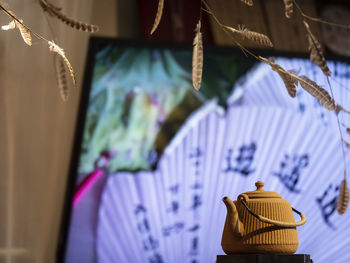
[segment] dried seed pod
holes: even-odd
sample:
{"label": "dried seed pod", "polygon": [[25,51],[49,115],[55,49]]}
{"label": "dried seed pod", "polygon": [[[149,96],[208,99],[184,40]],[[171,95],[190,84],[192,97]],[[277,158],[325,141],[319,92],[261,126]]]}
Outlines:
{"label": "dried seed pod", "polygon": [[321,105],[322,105],[327,109],[331,111],[332,111],[336,110],[336,106],[334,101],[327,91],[319,86],[317,83],[309,79],[308,77],[304,76],[300,76],[300,77],[303,81],[298,80],[300,84],[303,89],[304,89],[319,101]]}
{"label": "dried seed pod", "polygon": [[284,2],[285,10],[285,14],[286,18],[289,18],[287,19],[291,18],[291,17],[293,13],[293,0],[283,0]]}
{"label": "dried seed pod", "polygon": [[299,80],[292,76],[297,74],[298,73],[294,70],[289,70],[288,72],[284,70],[281,66],[275,63],[273,59],[267,59],[262,57],[258,57],[261,59],[265,62],[269,64],[273,70],[277,72],[283,81],[288,93],[292,98],[296,97],[296,88],[298,81]]}
{"label": "dried seed pod", "polygon": [[[287,90],[289,95],[293,98],[296,97],[296,91],[297,83],[298,81],[290,75],[291,74],[297,75],[295,74],[297,73],[293,70],[289,70],[288,72],[289,74],[284,73],[283,71],[279,70],[277,70],[277,72],[283,81]],[[278,66],[280,67],[279,64]]]}
{"label": "dried seed pod", "polygon": [[241,0],[241,2],[242,2],[249,6],[253,6],[253,0]]}
{"label": "dried seed pod", "polygon": [[164,0],[159,0],[158,3],[158,7],[156,15],[153,26],[152,27],[151,34],[150,32],[151,36],[157,28],[160,22],[162,16],[164,5]]}
{"label": "dried seed pod", "polygon": [[41,4],[42,9],[52,16],[56,17],[57,18],[67,25],[75,29],[80,30],[91,33],[97,32],[99,30],[98,26],[79,21],[71,18],[61,13],[61,8],[59,8],[55,6],[47,0],[39,0],[40,6]]}
{"label": "dried seed pod", "polygon": [[344,214],[346,211],[348,206],[349,200],[349,190],[347,184],[347,180],[345,179],[344,178],[340,186],[340,190],[338,198],[336,208],[337,206],[337,212],[340,214]]}
{"label": "dried seed pod", "polygon": [[64,50],[52,41],[48,41],[50,51],[54,52],[61,56],[63,60],[67,66],[70,72],[71,77],[73,82],[74,88],[76,85],[76,80],[73,68],[70,63],[65,54]]}
{"label": "dried seed pod", "polygon": [[23,24],[16,21],[15,22],[17,28],[18,28],[25,43],[30,46],[32,45],[32,40],[31,35],[29,31]]}
{"label": "dried seed pod", "polygon": [[193,45],[192,69],[192,82],[195,89],[198,90],[200,89],[202,77],[203,63],[203,50],[202,35],[200,31],[201,26],[201,22],[200,19],[195,30],[196,34],[194,38]]}
{"label": "dried seed pod", "polygon": [[57,84],[59,89],[60,95],[63,101],[66,102],[68,99],[68,94],[69,90],[66,76],[66,72],[65,65],[64,61],[62,57],[56,53],[55,53],[54,57],[56,76]]}
{"label": "dried seed pod", "polygon": [[246,38],[253,41],[265,46],[272,47],[273,47],[273,45],[270,39],[264,34],[249,30],[244,25],[240,25],[238,29],[232,28],[234,27],[225,26],[226,30],[227,29],[234,34],[239,35],[242,39]]}
{"label": "dried seed pod", "polygon": [[309,26],[305,20],[304,19],[304,24],[307,31],[307,40],[309,45],[308,48],[310,52],[310,60],[316,65],[320,67],[320,68],[326,76],[330,76],[332,74],[331,73],[328,67],[322,51],[322,48],[320,44],[316,38],[312,33]]}

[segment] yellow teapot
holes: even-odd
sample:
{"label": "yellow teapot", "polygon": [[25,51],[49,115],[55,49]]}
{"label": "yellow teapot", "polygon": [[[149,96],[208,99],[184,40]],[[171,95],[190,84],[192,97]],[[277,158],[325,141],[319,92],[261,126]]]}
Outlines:
{"label": "yellow teapot", "polygon": [[[227,209],[227,214],[223,232],[221,245],[225,254],[237,254],[254,253],[258,254],[265,253],[294,254],[298,247],[298,239],[296,227],[303,225],[306,221],[306,217],[298,211],[291,207],[288,201],[282,199],[278,193],[263,190],[264,183],[260,181],[255,183],[257,188],[256,191],[247,192],[239,195],[236,202],[225,196],[223,200]],[[299,222],[294,221],[293,211],[297,213],[301,218]]]}

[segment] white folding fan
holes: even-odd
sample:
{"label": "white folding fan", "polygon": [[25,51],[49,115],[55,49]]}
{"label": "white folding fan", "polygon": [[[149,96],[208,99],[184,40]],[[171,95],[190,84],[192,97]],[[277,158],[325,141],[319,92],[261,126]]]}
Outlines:
{"label": "white folding fan", "polygon": [[[239,104],[246,106],[276,106],[296,111],[302,113],[306,112],[312,115],[313,119],[318,119],[323,125],[329,129],[334,130],[340,140],[339,128],[338,126],[336,112],[325,109],[316,99],[303,89],[299,85],[296,98],[291,98],[288,93],[280,76],[275,72],[271,70],[270,66],[264,63],[260,63],[259,65],[244,76],[237,84],[234,90],[240,90],[244,95]],[[293,70],[297,71],[299,75],[306,75],[325,89],[334,97],[335,103],[343,107],[338,116],[340,123],[340,127],[345,143],[347,166],[347,170],[350,170],[350,128],[350,92],[350,64],[342,62],[327,61],[328,66],[332,74],[328,79],[319,68],[307,59],[295,59],[277,58],[275,62],[287,70]],[[228,100],[229,105],[239,105],[235,99],[235,93]]]}
{"label": "white folding fan", "polygon": [[350,257],[350,251],[343,248],[350,245],[350,220],[339,216],[333,210],[333,199],[337,197],[338,191],[336,183],[342,171],[342,160],[339,141],[330,130],[311,118],[309,114],[299,114],[292,111],[269,107],[229,107],[226,113],[214,101],[199,109],[191,116],[165,151],[155,171],[134,173],[118,172],[109,176],[101,201],[96,240],[98,263],[121,262],[215,262],[216,254],[223,254],[220,243],[226,213],[226,209],[221,200],[226,195],[234,199],[242,192],[254,190],[254,183],[259,180],[265,182],[265,190],[276,191],[294,207],[306,215],[309,221],[297,230],[300,244],[297,253],[306,253],[311,255],[315,262],[331,262],[335,254],[342,257],[339,262],[347,262],[344,257]]}

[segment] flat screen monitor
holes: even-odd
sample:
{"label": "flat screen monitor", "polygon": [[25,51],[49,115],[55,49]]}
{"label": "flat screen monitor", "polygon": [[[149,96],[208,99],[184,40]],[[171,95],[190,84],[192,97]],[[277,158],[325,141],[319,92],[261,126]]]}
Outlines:
{"label": "flat screen monitor", "polygon": [[[204,47],[204,61],[201,90],[197,91],[192,87],[192,47],[148,42],[131,42],[125,40],[93,37],[90,41],[79,113],[57,255],[58,262],[74,263],[155,262],[214,262],[217,255],[223,254],[221,239],[227,211],[222,199],[225,195],[235,201],[240,193],[256,190],[255,182],[264,181],[264,190],[276,192],[294,208],[306,215],[308,223],[297,228],[299,244],[297,254],[310,254],[314,262],[348,262],[350,255],[347,248],[350,244],[350,220],[336,212],[336,202],[344,172],[343,144],[347,164],[350,136],[347,130],[350,126],[349,113],[350,107],[349,88],[350,68],[347,62],[339,58],[331,58],[328,63],[332,76],[327,79],[319,68],[309,61],[306,54],[287,54],[255,51],[267,57],[273,56],[276,63],[300,76],[306,76],[325,89],[339,106],[336,111],[329,111],[297,82],[295,98],[291,98],[280,76],[267,65],[246,57],[239,49],[226,47]],[[257,233],[244,233],[250,237],[259,239]],[[295,223],[301,219],[295,214]],[[342,131],[343,143],[338,131]]]}

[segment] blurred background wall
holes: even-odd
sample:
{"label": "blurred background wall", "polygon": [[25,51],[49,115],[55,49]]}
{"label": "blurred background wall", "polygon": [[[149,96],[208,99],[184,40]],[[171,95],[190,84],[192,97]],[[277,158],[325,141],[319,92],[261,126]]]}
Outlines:
{"label": "blurred background wall", "polygon": [[[0,31],[0,156],[1,177],[0,184],[0,262],[54,262],[55,252],[61,217],[62,203],[64,196],[75,124],[89,35],[72,29],[54,19],[49,18],[58,40],[58,44],[63,47],[76,72],[78,88],[70,91],[69,100],[65,104],[60,98],[54,71],[53,57],[46,43],[34,38],[32,47],[25,45],[17,31]],[[117,2],[113,0],[89,0],[79,1],[57,0],[51,2],[63,8],[63,13],[80,20],[100,25],[100,34],[107,36],[117,36]],[[45,17],[37,1],[8,0],[8,5],[30,28],[49,39],[53,37]],[[6,24],[11,20],[2,12],[0,16],[1,25]]]}

